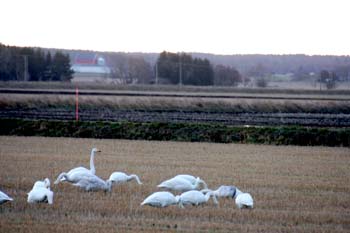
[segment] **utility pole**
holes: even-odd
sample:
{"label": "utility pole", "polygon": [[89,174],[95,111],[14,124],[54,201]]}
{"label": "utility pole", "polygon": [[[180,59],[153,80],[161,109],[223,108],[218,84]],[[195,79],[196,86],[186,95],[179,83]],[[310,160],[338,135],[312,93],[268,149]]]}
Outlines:
{"label": "utility pole", "polygon": [[28,75],[28,55],[22,55],[24,60],[24,81],[29,81],[28,78],[29,80]]}
{"label": "utility pole", "polygon": [[155,84],[158,85],[158,62],[156,62],[155,67]]}
{"label": "utility pole", "polygon": [[179,86],[182,86],[182,68],[181,57],[181,53],[179,56]]}

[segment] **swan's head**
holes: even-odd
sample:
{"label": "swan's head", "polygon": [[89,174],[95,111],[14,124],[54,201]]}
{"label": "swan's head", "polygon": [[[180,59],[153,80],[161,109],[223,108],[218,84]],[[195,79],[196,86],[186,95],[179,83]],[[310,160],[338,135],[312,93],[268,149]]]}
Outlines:
{"label": "swan's head", "polygon": [[96,153],[97,152],[101,152],[101,150],[97,148],[92,148],[92,151],[90,152]]}

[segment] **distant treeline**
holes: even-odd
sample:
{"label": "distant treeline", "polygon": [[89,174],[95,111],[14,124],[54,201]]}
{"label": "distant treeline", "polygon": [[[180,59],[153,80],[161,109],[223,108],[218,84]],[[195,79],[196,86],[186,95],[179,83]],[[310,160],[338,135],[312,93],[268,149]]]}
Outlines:
{"label": "distant treeline", "polygon": [[39,48],[18,47],[12,46],[6,46],[0,43],[0,80],[3,81],[69,81],[72,77],[73,72],[70,66],[70,59],[68,54],[57,51],[52,55],[50,51],[45,51]]}
{"label": "distant treeline", "polygon": [[227,126],[219,124],[169,123],[147,123],[125,122],[86,122],[64,121],[31,120],[11,119],[0,119],[1,126],[0,129],[0,135],[37,136],[60,137],[98,138],[121,139],[144,140],[179,141],[204,142],[227,143],[252,143],[282,145],[291,145],[314,146],[318,145],[327,146],[339,146],[350,147],[350,130],[346,128],[342,129],[326,128],[290,127],[243,127]]}
{"label": "distant treeline", "polygon": [[[0,44],[0,80],[22,80],[27,77],[27,80],[39,81],[52,80],[69,80],[73,77],[69,65],[69,59],[73,60],[78,53],[95,53],[105,58],[107,64],[111,70],[111,77],[116,80],[120,80],[124,83],[150,84],[157,81],[164,84],[180,84],[180,77],[183,85],[205,85],[234,86],[243,81],[248,82],[260,77],[270,77],[275,74],[286,74],[294,80],[320,80],[322,70],[336,76],[336,81],[350,81],[350,56],[320,56],[296,55],[219,55],[200,53],[171,53],[167,52],[157,53],[134,53],[112,52],[101,52],[82,50],[66,50],[12,47]],[[28,63],[28,76],[24,75],[26,58]]]}
{"label": "distant treeline", "polygon": [[[290,55],[222,55],[199,53],[186,53],[172,54],[168,52],[164,52],[160,54],[156,53],[134,53],[112,52],[97,52],[106,58],[108,64],[115,72],[117,77],[131,77],[136,75],[129,75],[136,72],[134,70],[147,70],[147,75],[142,75],[148,79],[143,79],[141,83],[148,83],[155,80],[155,65],[159,60],[162,55],[167,54],[167,60],[175,63],[178,69],[174,68],[174,72],[178,72],[180,60],[178,56],[191,56],[193,60],[209,61],[214,73],[214,85],[236,85],[238,81],[242,81],[242,77],[248,78],[253,77],[263,77],[270,76],[274,74],[290,74],[294,80],[306,80],[310,78],[310,73],[313,73],[314,78],[319,78],[321,71],[325,70],[330,72],[334,72],[340,80],[350,80],[350,56],[337,56],[325,55],[327,56],[315,55],[311,56],[302,54]],[[229,81],[216,81],[222,70],[233,69],[231,76],[237,71],[240,76]],[[65,50],[73,57],[77,53],[91,52],[92,51],[70,50]],[[169,77],[164,81],[174,82],[176,75]],[[187,67],[194,67],[195,64],[189,63]],[[185,60],[181,62],[186,67]],[[164,76],[161,70],[160,76]],[[134,65],[137,63],[143,65]],[[144,67],[137,69],[135,67]],[[163,57],[161,60],[165,60]]]}

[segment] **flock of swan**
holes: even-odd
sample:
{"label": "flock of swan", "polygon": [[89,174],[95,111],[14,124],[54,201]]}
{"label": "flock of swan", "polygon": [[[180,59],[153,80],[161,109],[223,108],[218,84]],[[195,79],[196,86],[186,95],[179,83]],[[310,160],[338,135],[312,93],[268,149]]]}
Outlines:
{"label": "flock of swan", "polygon": [[[238,208],[253,208],[253,197],[248,193],[244,193],[234,186],[221,185],[217,190],[208,189],[206,182],[198,177],[185,174],[181,174],[164,181],[157,186],[160,189],[164,189],[168,191],[158,191],[148,196],[141,204],[141,206],[146,205],[157,207],[166,207],[172,205],[178,205],[181,209],[186,205],[199,205],[208,202],[211,197],[215,205],[219,204],[217,198],[228,197],[235,199],[235,203]],[[142,183],[137,175],[133,174],[129,175],[123,172],[113,172],[106,181],[96,175],[96,170],[94,164],[95,153],[101,152],[98,148],[92,148],[90,158],[90,169],[83,167],[76,167],[67,172],[63,172],[59,174],[54,184],[58,184],[61,182],[68,182],[86,191],[95,191],[102,190],[111,192],[113,185],[120,184],[134,180],[141,185]],[[36,181],[28,194],[27,203],[36,203],[45,202],[43,203],[53,204],[54,193],[50,188],[51,183],[48,177],[41,181]],[[0,190],[0,205],[9,201],[13,201],[13,199]],[[169,191],[182,192],[178,195],[175,195]],[[198,190],[202,185],[204,189]]]}

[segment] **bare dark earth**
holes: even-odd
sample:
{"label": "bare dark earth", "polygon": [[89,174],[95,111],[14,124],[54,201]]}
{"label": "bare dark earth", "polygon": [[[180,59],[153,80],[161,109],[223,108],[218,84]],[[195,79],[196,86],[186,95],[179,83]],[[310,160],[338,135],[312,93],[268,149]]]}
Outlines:
{"label": "bare dark earth", "polygon": [[[79,119],[83,121],[120,121],[143,122],[161,122],[212,123],[219,123],[227,125],[252,125],[265,126],[288,125],[313,126],[318,127],[350,127],[350,114],[333,114],[311,113],[246,113],[204,112],[182,111],[159,111],[137,110],[120,110],[103,108],[98,110],[86,109],[80,109],[79,114]],[[0,118],[42,119],[61,120],[75,120],[75,111],[67,109],[48,108],[42,109],[34,109],[12,108],[10,109],[0,109]]]}

